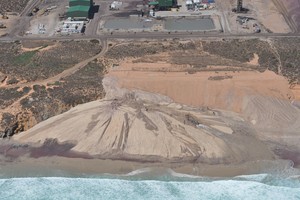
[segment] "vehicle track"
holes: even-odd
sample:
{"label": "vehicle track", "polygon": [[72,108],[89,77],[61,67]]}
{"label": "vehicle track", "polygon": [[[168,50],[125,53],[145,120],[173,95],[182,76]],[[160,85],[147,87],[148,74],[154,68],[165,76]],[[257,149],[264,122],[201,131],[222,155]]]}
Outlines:
{"label": "vehicle track", "polygon": [[277,8],[280,13],[281,11],[281,13],[285,19],[285,20],[291,29],[293,33],[294,33],[298,32],[298,28],[294,21],[290,16],[286,8],[283,4],[281,0],[272,0],[274,4]]}
{"label": "vehicle track", "polygon": [[102,47],[101,52],[96,55],[78,63],[72,67],[67,69],[60,73],[54,76],[47,79],[24,83],[12,85],[5,85],[1,87],[0,88],[8,88],[23,87],[37,85],[47,85],[47,83],[50,83],[58,81],[73,74],[79,70],[85,67],[89,62],[93,61],[93,60],[103,56],[106,52],[108,48],[107,41],[105,40],[101,40],[101,43]]}

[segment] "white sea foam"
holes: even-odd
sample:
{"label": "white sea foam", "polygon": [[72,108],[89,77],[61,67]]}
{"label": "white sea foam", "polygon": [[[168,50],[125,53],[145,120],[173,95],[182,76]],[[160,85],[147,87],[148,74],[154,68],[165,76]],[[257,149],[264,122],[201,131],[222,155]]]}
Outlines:
{"label": "white sea foam", "polygon": [[136,170],[135,170],[124,175],[122,176],[132,176],[141,174],[151,171],[151,168],[144,168]]}
{"label": "white sea foam", "polygon": [[224,200],[235,199],[247,199],[252,200],[266,199],[279,200],[283,199],[296,200],[300,200],[300,188],[294,188],[283,186],[274,186],[252,181],[222,180],[208,182],[196,181],[189,182],[173,181],[141,180],[132,181],[132,180],[111,179],[91,178],[15,178],[11,179],[0,179],[0,199],[76,199],[82,199],[86,200],[91,199],[120,199],[124,200],[129,199],[131,200],[136,199],[181,199],[220,199]]}
{"label": "white sea foam", "polygon": [[266,174],[254,174],[252,175],[244,175],[236,176],[235,179],[246,180],[250,181],[263,182],[263,180],[264,180],[270,175]]}
{"label": "white sea foam", "polygon": [[186,174],[180,173],[178,173],[172,170],[173,169],[168,169],[168,171],[167,169],[168,173],[171,173],[169,174],[175,177],[184,178],[188,178],[195,179],[204,178],[200,176]]}

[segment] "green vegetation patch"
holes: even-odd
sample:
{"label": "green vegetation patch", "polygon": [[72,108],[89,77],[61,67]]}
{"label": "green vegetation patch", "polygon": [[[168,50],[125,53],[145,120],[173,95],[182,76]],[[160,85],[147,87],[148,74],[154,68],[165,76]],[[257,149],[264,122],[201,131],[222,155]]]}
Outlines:
{"label": "green vegetation patch", "polygon": [[26,65],[30,63],[35,55],[38,51],[36,50],[34,51],[30,51],[22,53],[21,54],[16,56],[13,61],[13,64],[18,65]]}
{"label": "green vegetation patch", "polygon": [[[21,45],[20,43],[1,43],[0,48],[0,71],[8,75],[13,75],[16,79],[20,81],[24,80],[29,81],[43,80],[56,75],[80,62],[89,58],[95,55],[101,51],[101,45],[98,43],[87,41],[66,41],[62,42],[59,42],[52,48],[41,51],[40,49],[45,48],[42,46],[39,50],[24,52],[22,52]],[[40,41],[39,45],[48,45],[41,42]]]}

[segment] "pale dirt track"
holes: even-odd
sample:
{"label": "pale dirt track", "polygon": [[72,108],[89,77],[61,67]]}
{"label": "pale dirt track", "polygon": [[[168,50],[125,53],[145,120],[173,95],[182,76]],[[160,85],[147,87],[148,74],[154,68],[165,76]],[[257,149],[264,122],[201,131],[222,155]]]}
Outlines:
{"label": "pale dirt track", "polygon": [[108,48],[106,40],[101,40],[102,47],[101,52],[94,56],[80,62],[70,68],[65,70],[59,74],[56,75],[47,79],[41,80],[36,81],[32,82],[23,83],[11,85],[2,85],[0,88],[8,88],[23,87],[37,85],[47,85],[47,83],[52,83],[60,80],[73,74],[84,67],[90,62],[105,55],[106,52]]}

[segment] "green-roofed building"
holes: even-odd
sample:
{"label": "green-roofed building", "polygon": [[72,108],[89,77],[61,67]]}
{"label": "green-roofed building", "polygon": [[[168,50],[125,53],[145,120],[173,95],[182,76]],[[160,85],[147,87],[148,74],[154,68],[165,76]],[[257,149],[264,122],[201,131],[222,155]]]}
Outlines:
{"label": "green-roofed building", "polygon": [[83,6],[92,6],[93,2],[92,0],[69,0],[69,5],[70,7],[75,6],[80,6],[78,5]]}
{"label": "green-roofed building", "polygon": [[174,1],[172,0],[158,0],[159,6],[160,7],[166,7],[164,8],[172,7],[174,5]]}
{"label": "green-roofed building", "polygon": [[67,17],[70,17],[76,19],[85,19],[89,17],[90,11],[91,6],[84,6],[79,5],[70,7],[69,8],[67,12]]}
{"label": "green-roofed building", "polygon": [[154,9],[163,10],[171,10],[169,9],[177,7],[177,0],[153,0],[155,1],[151,1],[147,4],[150,6],[156,8]]}

